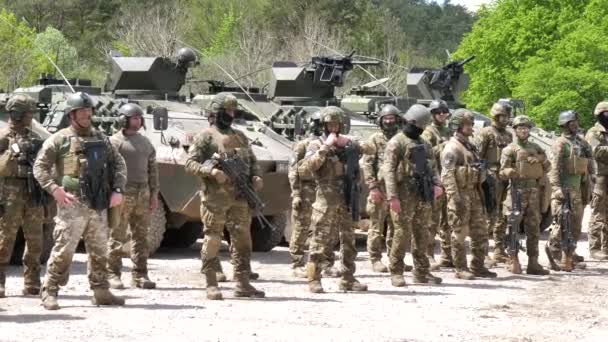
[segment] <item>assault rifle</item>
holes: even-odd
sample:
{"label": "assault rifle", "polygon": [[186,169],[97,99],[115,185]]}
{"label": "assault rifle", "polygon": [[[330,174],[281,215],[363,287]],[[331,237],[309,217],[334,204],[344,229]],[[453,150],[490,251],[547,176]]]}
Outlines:
{"label": "assault rifle", "polygon": [[511,257],[515,257],[518,253],[520,248],[519,235],[519,231],[522,221],[523,217],[521,201],[521,191],[517,184],[517,181],[511,179],[511,212],[507,220],[508,222],[508,232],[507,236],[508,240],[508,252]]}
{"label": "assault rifle", "polygon": [[358,147],[352,143],[348,143],[340,155],[340,159],[345,165],[345,171],[344,194],[347,207],[350,209],[352,220],[356,222],[359,221],[360,209],[359,207],[360,187],[359,181],[360,177],[360,170],[359,165],[360,153]]}
{"label": "assault rifle", "polygon": [[572,253],[576,248],[576,242],[573,236],[572,229],[572,207],[571,194],[569,189],[565,187],[562,187],[562,191],[564,198],[561,207],[561,212],[559,218],[559,222],[561,229],[561,246],[562,250],[566,253]]}
{"label": "assault rifle", "polygon": [[50,201],[50,195],[45,191],[42,188],[33,175],[33,168],[38,151],[41,149],[43,141],[34,138],[30,143],[25,146],[20,147],[16,145],[12,147],[14,152],[18,153],[18,164],[19,164],[27,168],[27,177],[26,177],[28,192],[30,196],[31,204],[35,206],[46,206]]}
{"label": "assault rifle", "polygon": [[487,162],[484,160],[480,162],[480,171],[483,170],[486,174],[485,181],[481,184],[481,188],[483,193],[484,201],[484,205],[487,213],[492,214],[496,211],[497,207],[496,197],[497,179],[487,171]]}
{"label": "assault rifle", "polygon": [[416,191],[425,202],[432,202],[434,198],[432,174],[427,161],[427,154],[424,144],[417,144],[412,149],[412,158],[415,166],[414,171],[414,182],[416,189]]}

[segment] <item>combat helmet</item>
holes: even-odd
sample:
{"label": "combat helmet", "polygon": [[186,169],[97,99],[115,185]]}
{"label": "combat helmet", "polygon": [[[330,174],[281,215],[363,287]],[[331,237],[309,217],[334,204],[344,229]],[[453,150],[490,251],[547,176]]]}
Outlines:
{"label": "combat helmet", "polygon": [[574,120],[578,120],[578,114],[576,111],[572,110],[568,110],[560,113],[558,119],[558,124],[559,126],[563,126]]}
{"label": "combat helmet", "polygon": [[15,94],[7,101],[5,106],[6,110],[9,114],[9,117],[13,120],[18,121],[22,121],[24,113],[32,113],[37,110],[36,101],[31,97],[27,95],[23,94]]}
{"label": "combat helmet", "polygon": [[465,124],[469,124],[473,125],[475,118],[472,112],[468,109],[460,108],[455,111],[451,117],[449,123],[450,128],[454,131],[456,131],[461,128]]}
{"label": "combat helmet", "polygon": [[209,104],[207,110],[216,114],[223,111],[230,110],[236,110],[238,105],[238,101],[236,97],[229,93],[220,93],[215,95]]}
{"label": "combat helmet", "polygon": [[143,116],[143,109],[138,105],[134,103],[127,103],[122,106],[118,109],[119,119],[119,123],[121,126],[126,128],[128,125],[128,119],[135,116]]}
{"label": "combat helmet", "polygon": [[516,117],[515,117],[512,124],[513,128],[517,128],[516,127],[521,125],[526,126],[531,129],[534,125],[532,121],[528,116],[524,115],[520,115]]}
{"label": "combat helmet", "polygon": [[[400,114],[400,110],[395,106],[390,104],[385,104],[382,108],[378,116],[378,124],[383,130],[391,132],[396,132],[399,127],[399,122],[401,118]],[[384,116],[395,115],[395,121],[392,125],[388,126],[383,122]]]}
{"label": "combat helmet", "polygon": [[436,114],[435,112],[439,109],[443,109],[447,111],[449,111],[449,108],[447,102],[443,100],[433,100],[429,105],[428,109],[430,110],[431,114]]}
{"label": "combat helmet", "polygon": [[506,102],[504,101],[499,101],[492,106],[490,113],[493,118],[495,118],[499,115],[504,115],[508,117],[510,117],[512,112],[512,106]]}
{"label": "combat helmet", "polygon": [[604,112],[608,112],[608,101],[602,101],[597,104],[594,111],[594,115],[597,116]]}
{"label": "combat helmet", "polygon": [[66,105],[64,112],[66,115],[78,109],[85,108],[94,108],[94,102],[92,98],[86,93],[82,92],[78,92],[73,94],[72,94],[67,98]]}
{"label": "combat helmet", "polygon": [[404,121],[408,123],[412,124],[420,129],[424,130],[426,126],[428,126],[431,122],[431,114],[428,108],[420,104],[413,104],[407,111],[403,116]]}
{"label": "combat helmet", "polygon": [[348,133],[350,128],[350,124],[348,119],[345,115],[344,111],[341,108],[334,106],[323,107],[320,112],[321,120],[321,124],[325,126],[327,124],[333,122],[338,122],[340,125],[340,133],[344,134]]}

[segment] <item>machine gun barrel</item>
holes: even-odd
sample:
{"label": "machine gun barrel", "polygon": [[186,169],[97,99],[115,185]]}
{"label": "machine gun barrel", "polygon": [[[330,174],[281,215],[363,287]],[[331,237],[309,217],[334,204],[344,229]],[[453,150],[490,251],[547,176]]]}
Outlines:
{"label": "machine gun barrel", "polygon": [[477,56],[473,55],[460,62],[458,62],[457,66],[461,67],[465,65],[467,63],[473,60]]}

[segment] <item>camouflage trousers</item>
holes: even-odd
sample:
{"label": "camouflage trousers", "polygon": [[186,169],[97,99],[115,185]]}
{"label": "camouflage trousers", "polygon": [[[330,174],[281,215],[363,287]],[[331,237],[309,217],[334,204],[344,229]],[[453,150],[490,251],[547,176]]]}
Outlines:
{"label": "camouflage trousers", "polygon": [[[292,234],[290,239],[289,246],[293,268],[304,267],[306,262],[305,257],[306,243],[311,234],[311,219],[313,211],[312,206],[316,196],[315,184],[312,181],[311,184],[302,183],[300,189],[300,205],[292,205]],[[327,250],[326,263],[322,268],[331,267],[335,264],[335,254],[333,248]],[[338,228],[332,230],[331,239],[332,239],[331,246],[335,246],[338,241]]]}
{"label": "camouflage trousers", "polygon": [[342,274],[343,279],[352,280],[356,269],[355,260],[357,253],[355,246],[355,237],[352,217],[342,199],[335,201],[328,201],[324,198],[317,195],[316,201],[313,205],[312,221],[311,223],[312,237],[309,250],[309,267],[313,267],[313,271],[315,279],[320,279],[322,268],[328,263],[327,256],[333,249],[335,241],[332,237],[336,229],[339,230],[340,247]]}
{"label": "camouflage trousers", "polygon": [[405,266],[404,261],[406,250],[407,240],[411,238],[411,247],[414,266],[414,273],[421,276],[429,273],[430,264],[426,254],[428,243],[429,228],[431,221],[431,214],[432,204],[419,199],[417,194],[408,191],[404,189],[400,189],[399,197],[402,211],[398,214],[391,210],[390,213],[395,226],[395,231],[393,239],[393,244],[389,256],[389,269],[392,274],[403,274]]}
{"label": "camouflage trousers", "polygon": [[[219,262],[218,255],[223,235],[224,228],[226,227],[230,233],[232,249],[231,254],[232,262],[234,266],[234,276],[248,278],[251,271],[250,264],[252,249],[251,233],[250,229],[251,221],[251,211],[246,201],[241,199],[236,199],[234,194],[227,192],[219,192],[209,196],[204,196],[201,205],[201,214],[202,222],[204,226],[203,231],[204,235],[203,244],[201,249],[202,269],[203,273],[207,274],[220,271],[217,266]],[[231,224],[227,225],[228,217]]]}
{"label": "camouflage trousers", "polygon": [[471,240],[470,244],[472,257],[470,268],[474,271],[480,271],[484,266],[484,260],[487,243],[487,222],[485,218],[484,210],[480,196],[477,190],[471,189],[459,189],[459,201],[455,196],[448,194],[447,198],[448,218],[448,223],[453,229],[451,238],[452,248],[452,257],[456,269],[467,269],[467,260],[465,244],[466,237],[469,236]]}
{"label": "camouflage trousers", "polygon": [[[553,222],[551,226],[551,230],[548,244],[551,252],[555,258],[561,255],[561,250],[562,228],[558,221],[562,211],[563,198],[561,197],[552,196],[551,207],[553,218]],[[579,240],[581,232],[583,213],[584,208],[583,207],[580,189],[571,189],[570,193],[572,209],[571,213],[572,217],[571,224],[572,234],[575,244]]]}
{"label": "camouflage trousers", "polygon": [[495,249],[505,250],[504,244],[507,227],[506,217],[503,212],[503,204],[506,198],[508,183],[500,180],[496,171],[493,176],[496,180],[496,194],[495,198],[496,202],[496,209],[493,213],[488,215],[489,222],[488,227],[488,238],[493,238]]}
{"label": "camouflage trousers", "polygon": [[439,233],[441,252],[441,258],[447,260],[451,260],[451,228],[448,223],[447,214],[447,203],[445,195],[442,196],[434,200],[432,207],[431,220],[429,227],[428,247],[426,253],[430,256],[434,255],[435,245],[435,236]]}
{"label": "camouflage trousers", "polygon": [[58,207],[53,235],[55,243],[47,266],[47,271],[43,287],[50,293],[57,294],[59,287],[67,284],[70,268],[74,253],[82,236],[88,255],[88,278],[91,289],[100,288],[105,290],[109,287],[107,279],[107,248],[108,230],[107,215],[105,210],[99,212],[89,208],[82,201],[78,200],[68,207]]}
{"label": "camouflage trousers", "polygon": [[[521,220],[526,236],[526,249],[528,257],[539,257],[539,252],[540,223],[541,221],[539,189],[538,187],[520,188],[520,190],[522,221]],[[503,210],[506,220],[512,212],[511,191],[509,191],[505,202]],[[509,248],[509,252],[512,252],[508,246],[505,246]]]}
{"label": "camouflage trousers", "polygon": [[133,278],[141,278],[147,275],[147,264],[148,252],[147,237],[150,221],[150,192],[147,184],[127,184],[123,198],[123,203],[117,208],[109,209],[117,211],[120,218],[118,224],[110,224],[108,246],[108,271],[110,275],[121,277],[123,244],[127,242],[127,233],[130,228],[131,234],[131,260],[133,264],[132,272]]}
{"label": "camouflage trousers", "polygon": [[0,203],[3,207],[4,213],[0,218],[0,284],[4,284],[4,274],[12,254],[18,230],[21,226],[25,239],[25,251],[23,256],[24,274],[24,286],[27,288],[40,288],[40,256],[43,246],[43,231],[44,207],[35,207],[29,204],[26,181],[21,179],[14,179],[4,178],[1,191]]}
{"label": "camouflage trousers", "polygon": [[598,251],[602,250],[608,253],[608,176],[598,176],[596,179],[590,205],[591,213],[588,230],[589,251]]}

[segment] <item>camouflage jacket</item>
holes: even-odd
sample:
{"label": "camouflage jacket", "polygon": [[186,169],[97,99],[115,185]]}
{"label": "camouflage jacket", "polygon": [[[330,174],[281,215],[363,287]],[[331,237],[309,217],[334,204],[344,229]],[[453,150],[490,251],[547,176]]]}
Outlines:
{"label": "camouflage jacket", "polygon": [[[42,143],[43,139],[38,134],[27,128],[20,132],[11,128],[7,128],[0,131],[0,178],[6,177],[27,178],[29,173],[33,170],[27,159],[27,154],[32,152],[33,145]],[[16,152],[11,146],[16,145]]]}
{"label": "camouflage jacket", "polygon": [[577,135],[569,134],[563,134],[558,137],[552,147],[551,158],[552,169],[549,173],[549,180],[552,187],[555,190],[563,186],[578,189],[587,182],[587,176],[591,168],[590,158],[592,157],[591,148],[587,142]]}
{"label": "camouflage jacket", "polygon": [[382,170],[382,166],[384,162],[386,146],[390,138],[383,132],[378,132],[371,136],[367,142],[371,149],[373,150],[371,154],[364,155],[362,158],[362,169],[365,181],[369,188],[384,188]]}
{"label": "camouflage jacket", "polygon": [[314,183],[314,178],[310,172],[306,172],[301,174],[298,172],[298,168],[301,162],[305,157],[308,146],[317,137],[308,137],[294,144],[293,149],[294,153],[293,158],[291,162],[289,171],[288,176],[291,188],[291,194],[292,198],[300,197],[300,191],[303,184]]}
{"label": "camouflage jacket", "polygon": [[113,146],[117,149],[124,159],[127,167],[127,184],[132,183],[148,183],[150,193],[153,197],[158,194],[159,188],[159,184],[158,167],[156,161],[156,152],[154,147],[147,137],[139,133],[130,136],[124,134],[122,130],[113,135],[110,139]]}
{"label": "camouflage jacket", "polygon": [[502,152],[500,172],[500,178],[504,180],[511,179],[524,180],[528,179],[541,180],[551,170],[551,165],[543,149],[536,143],[528,141],[519,141],[517,138],[516,141],[508,145]]}
{"label": "camouflage jacket", "polygon": [[476,138],[476,143],[479,153],[479,158],[486,161],[489,169],[495,172],[498,171],[500,164],[502,150],[513,141],[512,133],[506,129],[499,129],[493,125],[489,127],[483,127]]}
{"label": "camouflage jacket", "polygon": [[460,134],[455,134],[447,143],[441,154],[442,171],[441,176],[441,180],[448,198],[457,195],[460,190],[467,189],[476,189],[483,181],[479,168],[480,161],[479,154],[475,145],[470,142],[467,138]]}
{"label": "camouflage jacket", "polygon": [[127,176],[127,170],[125,162],[123,158],[115,147],[110,143],[108,138],[102,133],[92,128],[85,134],[79,132],[72,127],[68,127],[61,130],[54,134],[45,141],[36,159],[33,171],[35,177],[43,188],[48,192],[52,194],[55,189],[60,186],[60,180],[64,175],[78,177],[82,150],[81,151],[82,142],[87,141],[106,141],[108,161],[113,167],[114,174],[110,175],[113,182],[109,187],[124,189],[126,184]]}
{"label": "camouflage jacket", "polygon": [[428,125],[422,134],[422,138],[429,142],[433,149],[433,153],[438,170],[438,172],[441,172],[440,156],[443,149],[445,145],[450,138],[453,134],[452,130],[445,125],[439,126],[434,122],[430,125]]}
{"label": "camouflage jacket", "polygon": [[398,197],[399,190],[402,186],[409,185],[414,174],[415,166],[412,157],[412,148],[420,144],[424,145],[426,152],[427,167],[432,176],[434,185],[440,185],[440,183],[432,152],[432,147],[427,141],[422,138],[415,140],[409,138],[402,132],[398,132],[388,143],[386,148],[384,162],[382,166],[387,195],[388,198]]}
{"label": "camouflage jacket", "polygon": [[593,170],[595,175],[602,176],[608,176],[608,130],[598,122],[591,128],[588,131],[585,138],[591,148],[592,156],[595,164]]}

